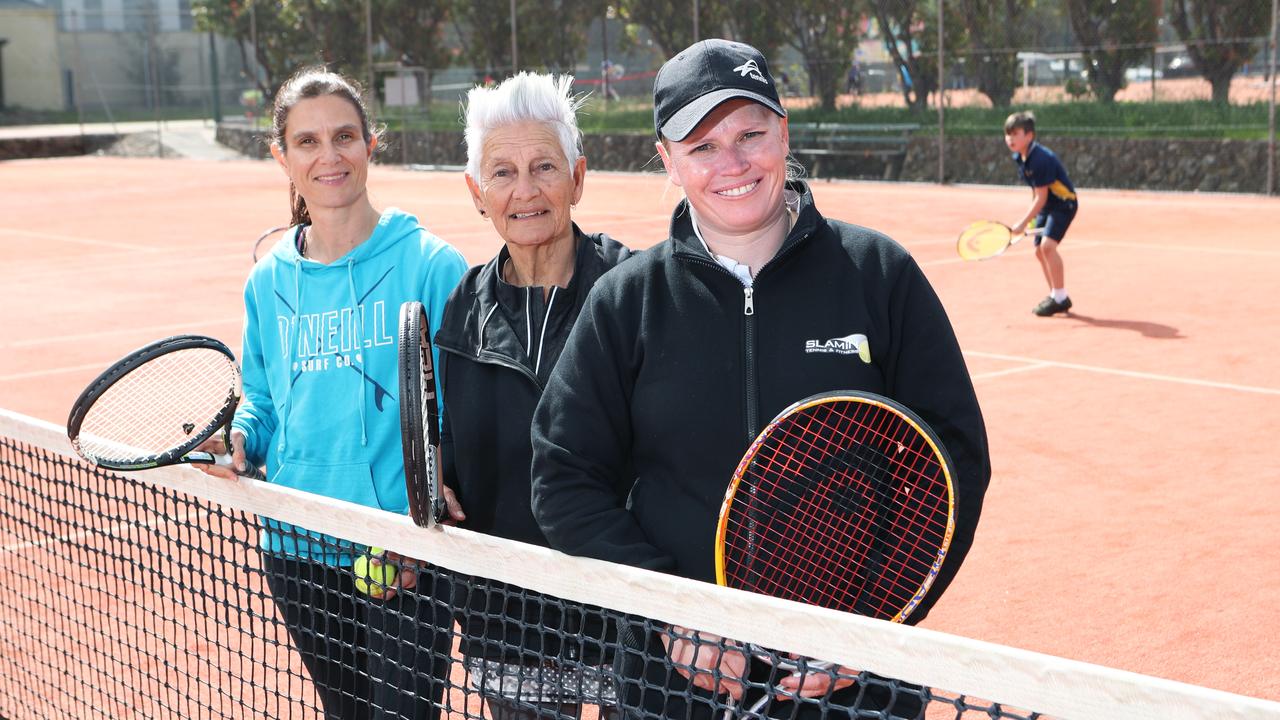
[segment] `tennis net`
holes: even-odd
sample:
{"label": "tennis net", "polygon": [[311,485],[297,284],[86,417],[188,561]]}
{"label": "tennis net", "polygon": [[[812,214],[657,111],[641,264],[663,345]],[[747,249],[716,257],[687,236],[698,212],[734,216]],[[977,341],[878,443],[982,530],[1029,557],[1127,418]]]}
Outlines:
{"label": "tennis net", "polygon": [[[0,717],[151,718],[492,718],[506,720],[583,717],[1144,718],[1280,718],[1279,704],[810,607],[560,553],[456,529],[420,530],[407,518],[256,481],[224,482],[183,467],[132,473],[105,472],[76,458],[60,427],[0,410]],[[412,573],[417,586],[380,601],[356,588],[352,563],[376,548],[427,563]],[[717,681],[741,681],[746,699],[688,688],[679,667],[692,649],[724,659]],[[792,673],[835,680],[835,687],[815,697],[776,700],[769,688]],[[797,658],[823,658],[833,667]],[[309,552],[315,563],[291,557]]]}

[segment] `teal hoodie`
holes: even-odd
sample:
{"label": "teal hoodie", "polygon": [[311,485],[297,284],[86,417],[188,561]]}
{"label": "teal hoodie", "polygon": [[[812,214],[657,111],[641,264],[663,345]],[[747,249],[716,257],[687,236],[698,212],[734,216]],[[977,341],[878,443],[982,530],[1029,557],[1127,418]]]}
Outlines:
{"label": "teal hoodie", "polygon": [[[296,248],[297,227],[291,228],[249,275],[244,294],[246,316],[242,348],[243,398],[232,425],[245,433],[249,461],[264,465],[270,482],[397,513],[408,512],[400,433],[397,364],[398,309],[405,300],[421,300],[433,329],[439,327],[447,298],[469,266],[458,251],[420,226],[416,217],[396,209],[385,210],[370,238],[328,265],[301,257]],[[261,543],[267,551],[341,565],[352,563],[350,544],[274,521],[266,521]]]}

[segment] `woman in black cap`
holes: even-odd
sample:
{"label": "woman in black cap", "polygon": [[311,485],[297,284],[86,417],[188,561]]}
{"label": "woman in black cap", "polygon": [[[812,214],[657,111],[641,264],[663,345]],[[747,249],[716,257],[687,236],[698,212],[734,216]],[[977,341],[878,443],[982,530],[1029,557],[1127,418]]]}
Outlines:
{"label": "woman in black cap", "polygon": [[[788,124],[764,56],[748,45],[720,40],[698,42],[664,64],[654,82],[656,145],[670,178],[687,196],[674,210],[669,240],[605,275],[593,290],[539,404],[534,423],[533,509],[546,538],[560,550],[712,582],[716,517],[726,486],[744,450],[774,415],[796,401],[823,391],[854,389],[890,396],[915,411],[940,435],[956,466],[959,503],[955,538],[937,580],[910,620],[920,621],[954,576],[971,544],[991,471],[982,416],[953,330],[937,296],[908,251],[881,233],[821,216],[806,184],[788,178]],[[706,716],[740,696],[747,659],[738,651],[693,651],[706,637],[675,627],[647,634],[639,623],[621,628],[622,639],[646,653],[621,652],[624,677],[645,679],[622,687],[625,708],[672,717]],[[915,715],[921,699],[871,678],[852,686],[823,672],[787,679],[787,672],[754,667],[750,679],[771,682],[837,706]],[[764,712],[779,716],[819,712],[819,705],[773,702]],[[693,664],[702,672],[678,674],[670,672],[673,663]]]}

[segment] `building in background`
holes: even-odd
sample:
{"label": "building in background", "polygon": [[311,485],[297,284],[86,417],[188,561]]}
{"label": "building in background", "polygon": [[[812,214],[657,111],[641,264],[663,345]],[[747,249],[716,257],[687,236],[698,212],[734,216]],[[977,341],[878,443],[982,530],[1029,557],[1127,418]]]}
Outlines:
{"label": "building in background", "polygon": [[[186,111],[209,107],[213,86],[218,85],[227,105],[234,103],[244,81],[241,56],[233,41],[195,32],[190,0],[0,0],[0,39],[9,39],[0,50],[7,110],[80,111],[86,115],[116,118],[149,117],[158,110],[180,109]],[[217,43],[218,83],[212,79],[210,43]]]}
{"label": "building in background", "polygon": [[57,14],[55,10],[28,0],[0,0],[0,111],[16,109],[45,110],[62,110],[65,106],[57,48]]}

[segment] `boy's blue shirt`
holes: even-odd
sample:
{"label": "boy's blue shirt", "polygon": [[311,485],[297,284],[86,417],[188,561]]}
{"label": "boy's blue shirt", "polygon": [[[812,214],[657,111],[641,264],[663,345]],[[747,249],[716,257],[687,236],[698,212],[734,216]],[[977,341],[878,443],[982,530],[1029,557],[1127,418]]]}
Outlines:
{"label": "boy's blue shirt", "polygon": [[[446,300],[468,267],[461,253],[420,226],[416,217],[393,208],[384,211],[371,237],[329,265],[302,258],[295,245],[299,227],[292,227],[251,273],[245,287],[245,324],[242,348],[243,398],[232,425],[244,433],[249,461],[265,465],[270,482],[397,513],[408,512],[399,419],[397,334],[399,305],[408,300],[421,300],[433,329],[440,326]],[[304,531],[269,520],[262,544],[270,551],[339,565],[351,563],[350,545],[316,534],[299,537]]]}
{"label": "boy's blue shirt", "polygon": [[1051,210],[1077,201],[1077,196],[1066,169],[1055,153],[1034,140],[1028,150],[1025,162],[1018,152],[1012,153],[1012,158],[1018,167],[1020,178],[1032,188],[1048,186],[1049,190],[1046,209]]}

